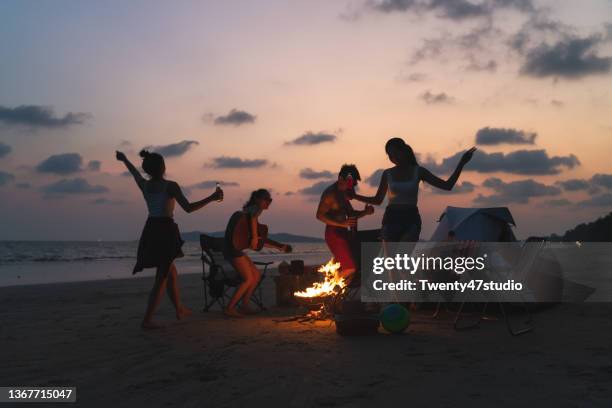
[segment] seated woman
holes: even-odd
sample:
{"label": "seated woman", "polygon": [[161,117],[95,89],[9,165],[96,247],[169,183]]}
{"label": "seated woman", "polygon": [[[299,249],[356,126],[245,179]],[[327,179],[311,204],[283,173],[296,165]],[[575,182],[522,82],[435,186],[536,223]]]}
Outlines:
{"label": "seated woman", "polygon": [[[242,249],[261,249],[262,246],[274,248],[287,253],[293,250],[290,245],[280,243],[264,236],[259,236],[258,227],[258,218],[264,210],[268,209],[272,201],[269,191],[265,189],[259,189],[252,192],[250,197],[243,207],[242,211],[235,212],[228,223],[225,234],[224,256],[239,273],[243,280],[236,290],[224,312],[229,317],[241,317],[245,314],[255,313],[249,306],[250,299],[261,278],[261,274],[249,256],[244,253]],[[237,241],[247,242],[242,248],[236,246]],[[240,311],[236,310],[236,304],[242,300]],[[240,228],[239,223],[246,223],[247,228]]]}
{"label": "seated woman", "polygon": [[132,175],[146,202],[148,210],[148,217],[140,238],[137,253],[137,261],[132,274],[142,271],[145,268],[156,268],[155,282],[149,296],[147,308],[141,325],[142,329],[151,329],[161,327],[153,322],[153,314],[160,302],[165,287],[167,286],[167,292],[176,310],[176,318],[180,319],[191,314],[191,310],[182,304],[180,300],[177,279],[177,270],[174,262],[176,258],[184,256],[182,250],[183,242],[177,225],[173,219],[174,206],[177,201],[184,211],[190,213],[200,209],[213,201],[222,201],[224,192],[219,188],[211,195],[197,202],[190,202],[186,199],[177,183],[164,178],[166,168],[163,157],[157,153],[152,153],[144,150],[139,153],[143,159],[142,168],[151,177],[147,181],[129,160],[124,153],[116,151],[116,159],[123,162]]}

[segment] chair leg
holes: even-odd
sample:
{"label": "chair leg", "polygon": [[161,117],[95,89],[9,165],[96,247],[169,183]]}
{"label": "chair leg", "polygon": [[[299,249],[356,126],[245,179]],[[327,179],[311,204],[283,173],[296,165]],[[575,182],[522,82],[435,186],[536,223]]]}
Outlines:
{"label": "chair leg", "polygon": [[203,280],[203,289],[204,301],[204,305],[203,312],[208,312],[211,306],[208,301],[208,290],[207,281],[204,277]]}
{"label": "chair leg", "polygon": [[434,312],[431,316],[431,318],[435,318],[434,319],[438,317],[440,313],[441,307],[442,302],[437,302],[436,308]]}
{"label": "chair leg", "polygon": [[499,303],[499,304],[507,326],[509,333],[513,336],[518,336],[532,331],[533,327],[529,324],[531,321],[531,314],[526,304],[523,302],[523,306],[527,312],[527,319],[523,328],[516,330],[513,328],[508,315],[502,302]]}
{"label": "chair leg", "polygon": [[262,283],[264,280],[266,276],[267,270],[268,265],[265,265],[264,268],[261,278],[256,287],[252,297],[251,300],[260,310],[261,311],[265,311],[266,309],[264,305],[263,298]]}
{"label": "chair leg", "polygon": [[485,315],[488,304],[488,302],[486,302],[476,321],[472,323],[464,325],[459,324],[462,316],[462,312],[466,302],[462,302],[456,315],[454,321],[454,329],[458,331],[478,328]]}

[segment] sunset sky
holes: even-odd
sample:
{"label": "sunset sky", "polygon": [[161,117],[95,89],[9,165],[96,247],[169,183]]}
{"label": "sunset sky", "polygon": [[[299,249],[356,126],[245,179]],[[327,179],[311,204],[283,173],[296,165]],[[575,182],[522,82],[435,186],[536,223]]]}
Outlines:
{"label": "sunset sky", "polygon": [[[383,150],[387,138],[399,136],[413,147],[421,164],[440,176],[449,176],[462,151],[474,145],[480,148],[451,195],[421,185],[419,204],[424,226],[421,238],[428,238],[446,205],[472,207],[509,206],[517,222],[517,237],[557,233],[610,212],[612,200],[612,1],[451,0],[303,1],[0,1],[0,10],[0,239],[137,239],[147,214],[142,196],[113,153],[119,148],[138,166],[137,152],[146,145],[165,154],[169,178],[178,181],[194,200],[212,193],[216,179],[225,183],[225,200],[190,215],[177,208],[176,218],[182,230],[218,231],[256,188],[265,187],[273,190],[274,203],[261,219],[273,231],[322,236],[323,225],[314,218],[321,187],[331,183],[343,162],[356,163],[362,175],[361,192],[374,193],[380,170],[391,166]],[[379,227],[384,207],[378,207],[374,215],[362,221],[361,228]]]}

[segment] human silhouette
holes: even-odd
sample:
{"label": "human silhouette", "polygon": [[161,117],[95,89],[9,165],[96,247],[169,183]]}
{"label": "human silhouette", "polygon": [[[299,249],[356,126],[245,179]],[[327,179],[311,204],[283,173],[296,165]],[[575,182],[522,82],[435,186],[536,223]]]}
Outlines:
{"label": "human silhouette", "polygon": [[218,186],[214,193],[199,201],[191,202],[184,196],[180,187],[177,183],[164,178],[166,167],[162,155],[142,150],[139,155],[143,159],[142,168],[149,175],[150,179],[145,179],[131,162],[127,158],[124,153],[116,151],[116,159],[123,162],[133,177],[138,187],[142,192],[148,208],[148,217],[139,240],[136,265],[133,270],[133,274],[141,271],[145,268],[156,268],[155,281],[150,293],[147,308],[141,325],[142,329],[152,329],[162,327],[153,321],[153,315],[160,302],[165,287],[167,286],[167,292],[175,308],[177,320],[188,316],[193,312],[189,308],[182,304],[180,300],[177,278],[177,270],[174,260],[183,256],[182,247],[183,243],[178,227],[173,218],[175,202],[178,202],[182,209],[188,213],[201,209],[211,202],[223,200],[223,192]]}

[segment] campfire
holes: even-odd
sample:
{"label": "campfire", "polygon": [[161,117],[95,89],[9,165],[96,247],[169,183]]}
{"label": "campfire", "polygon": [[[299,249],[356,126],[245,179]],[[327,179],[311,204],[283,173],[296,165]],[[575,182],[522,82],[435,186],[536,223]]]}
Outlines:
{"label": "campfire", "polygon": [[333,258],[318,269],[318,272],[324,275],[324,280],[321,282],[315,282],[312,286],[307,288],[303,291],[294,292],[294,296],[300,298],[307,299],[320,298],[324,298],[337,293],[346,286],[345,279],[337,275],[341,265],[338,261],[336,263]]}
{"label": "campfire", "polygon": [[301,315],[292,317],[284,321],[298,321],[302,323],[309,322],[311,323],[320,320],[327,320],[331,315],[332,304],[336,296],[348,285],[344,278],[340,277],[338,273],[342,264],[332,259],[318,269],[318,273],[323,274],[323,281],[315,282],[311,286],[302,291],[297,291],[292,294],[301,306],[306,307],[307,312]]}

